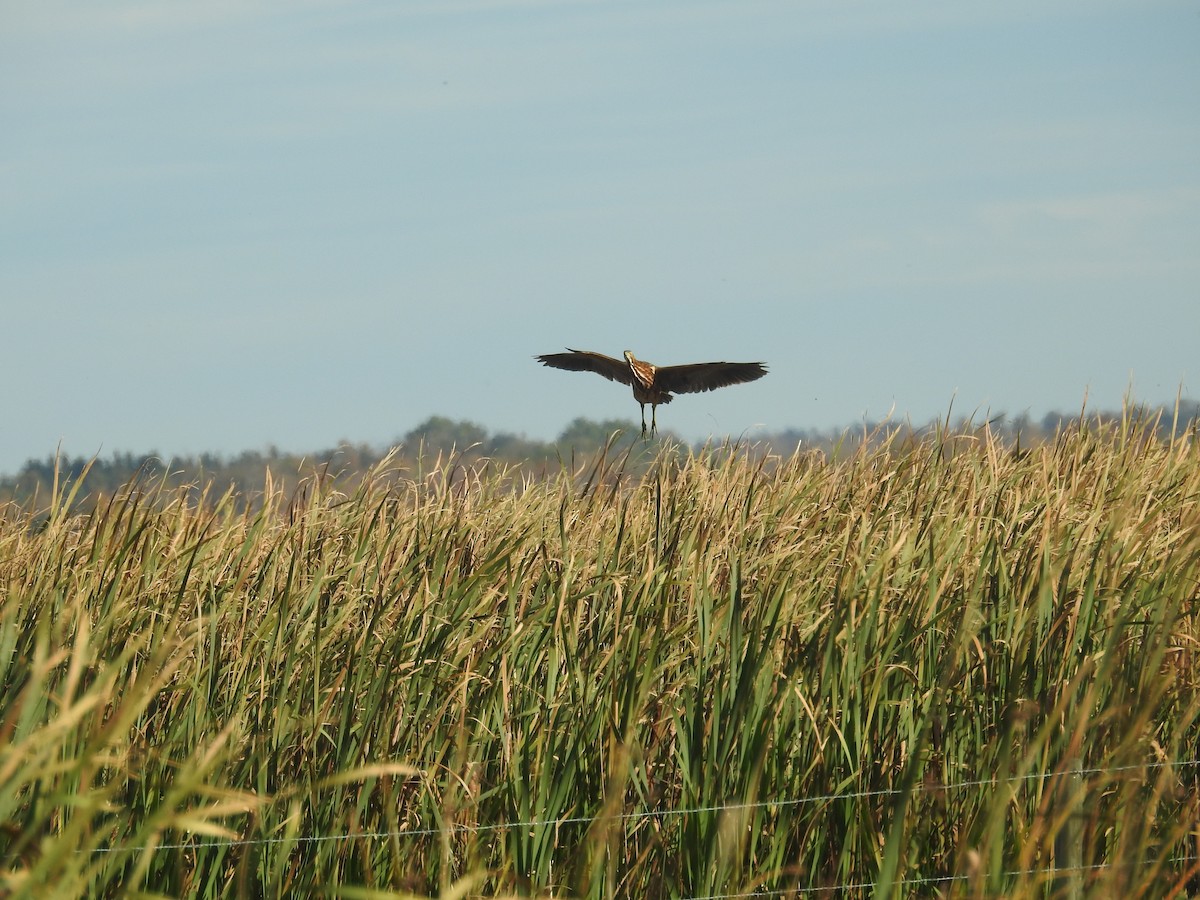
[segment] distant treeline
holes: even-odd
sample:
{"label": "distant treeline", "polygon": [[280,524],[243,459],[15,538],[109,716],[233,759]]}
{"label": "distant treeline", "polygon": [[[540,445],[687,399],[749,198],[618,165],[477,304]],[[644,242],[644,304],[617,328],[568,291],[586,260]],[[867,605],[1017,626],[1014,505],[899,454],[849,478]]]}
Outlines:
{"label": "distant treeline", "polygon": [[[666,430],[654,442],[641,441],[640,425],[635,420],[576,418],[553,442],[538,441],[507,432],[492,433],[477,423],[433,415],[388,447],[346,443],[314,453],[291,453],[272,446],[263,451],[247,450],[231,457],[212,453],[166,458],[156,453],[116,452],[105,458],[62,455],[27,461],[17,474],[0,478],[0,502],[45,506],[56,487],[61,493],[85,477],[75,501],[113,494],[133,481],[163,481],[195,493],[232,490],[251,498],[268,488],[290,490],[308,477],[335,477],[352,483],[390,455],[397,466],[418,476],[443,461],[452,460],[467,465],[489,464],[514,470],[527,478],[539,478],[564,466],[575,470],[607,446],[609,454],[628,455],[627,471],[638,473],[668,441],[685,451],[702,449],[703,442],[690,447]],[[1051,413],[1035,421],[1027,413],[1014,417],[1001,415],[988,420],[963,419],[935,421],[918,426],[908,422],[865,422],[838,430],[792,428],[772,433],[759,432],[728,440],[749,453],[789,455],[798,450],[818,450],[828,453],[849,451],[864,441],[881,440],[899,433],[916,437],[939,430],[969,432],[985,427],[1016,448],[1052,440],[1063,428],[1126,423],[1162,440],[1200,427],[1200,401],[1181,401],[1177,407],[1136,407],[1117,412]]]}

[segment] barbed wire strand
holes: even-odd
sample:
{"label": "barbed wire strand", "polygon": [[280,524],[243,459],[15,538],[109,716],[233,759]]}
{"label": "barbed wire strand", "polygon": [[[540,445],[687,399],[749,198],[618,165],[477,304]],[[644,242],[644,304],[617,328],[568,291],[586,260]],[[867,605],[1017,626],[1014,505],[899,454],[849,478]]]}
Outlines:
{"label": "barbed wire strand", "polygon": [[[108,853],[271,845],[288,843],[313,844],[333,841],[431,836],[446,833],[484,833],[525,828],[560,827],[606,821],[615,822],[766,808],[782,808],[808,804],[896,795],[903,791],[893,788],[826,794],[778,800],[717,804],[699,807],[649,810],[608,815],[571,817],[559,819],[540,819],[477,825],[450,824],[442,828],[409,829],[325,835],[315,835],[176,842],[132,847],[108,847],[76,851],[81,853],[102,854]],[[977,787],[1024,783],[1051,778],[1157,770],[1170,767],[1185,768],[1200,766],[1200,758],[1174,762],[1164,761],[1109,767],[1076,768],[1072,770],[965,781],[942,785],[918,784],[913,787],[915,793],[946,792]]]}
{"label": "barbed wire strand", "polygon": [[[786,888],[711,895],[697,895],[689,897],[684,900],[740,900],[746,898],[830,893],[851,890],[862,890],[877,887],[873,881],[808,887],[797,886]],[[1128,868],[1135,865],[1146,866],[1153,864],[1156,860],[1146,859],[1139,864],[1125,863],[1035,869],[1011,870],[1000,873],[1000,877],[1009,878],[1043,874],[1052,874],[1056,876],[1085,873],[1117,868]],[[904,879],[894,882],[894,887],[915,887],[966,881],[974,877],[969,874],[957,874],[922,878]],[[1200,861],[1200,856],[1172,857],[1169,862],[1177,864]]]}

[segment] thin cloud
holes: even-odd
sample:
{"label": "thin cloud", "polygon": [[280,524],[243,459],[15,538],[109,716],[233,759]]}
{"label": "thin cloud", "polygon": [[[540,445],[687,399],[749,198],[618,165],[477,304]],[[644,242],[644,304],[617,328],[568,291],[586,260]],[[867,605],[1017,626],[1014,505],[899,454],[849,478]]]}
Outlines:
{"label": "thin cloud", "polygon": [[985,225],[1000,232],[1009,233],[1042,221],[1088,226],[1108,232],[1120,232],[1143,227],[1152,220],[1168,218],[1180,213],[1194,211],[1200,203],[1200,187],[1164,189],[1113,191],[1043,197],[987,203],[980,209],[980,219]]}
{"label": "thin cloud", "polygon": [[345,4],[328,0],[212,0],[204,3],[166,3],[141,0],[137,2],[113,2],[102,4],[81,4],[64,0],[45,0],[25,6],[17,17],[9,23],[10,33],[22,32],[32,36],[49,36],[73,33],[85,33],[92,37],[144,34],[148,32],[176,31],[234,24],[275,14],[290,13],[303,8],[332,8]]}

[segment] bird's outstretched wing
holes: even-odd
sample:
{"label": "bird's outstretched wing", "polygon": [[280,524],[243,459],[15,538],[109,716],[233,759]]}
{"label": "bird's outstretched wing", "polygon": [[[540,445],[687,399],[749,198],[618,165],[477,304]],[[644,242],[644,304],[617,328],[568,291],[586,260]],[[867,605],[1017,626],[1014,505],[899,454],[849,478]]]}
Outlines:
{"label": "bird's outstretched wing", "polygon": [[748,363],[712,362],[662,367],[658,368],[655,375],[655,385],[663,390],[675,393],[686,393],[710,391],[725,386],[753,381],[762,377],[767,373],[766,365],[760,362]]}
{"label": "bird's outstretched wing", "polygon": [[609,379],[632,386],[632,377],[628,364],[624,361],[591,351],[579,351],[568,348],[568,353],[547,354],[536,357],[543,365],[574,371],[590,371],[595,372]]}

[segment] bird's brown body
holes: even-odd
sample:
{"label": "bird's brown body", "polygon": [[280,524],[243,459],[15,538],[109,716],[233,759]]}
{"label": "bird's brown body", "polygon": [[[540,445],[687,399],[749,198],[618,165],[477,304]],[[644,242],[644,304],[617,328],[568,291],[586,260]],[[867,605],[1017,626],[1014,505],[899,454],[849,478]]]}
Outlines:
{"label": "bird's brown body", "polygon": [[651,432],[656,432],[656,406],[671,402],[673,394],[708,391],[724,386],[752,381],[762,377],[767,371],[764,363],[739,363],[717,362],[661,367],[636,359],[630,351],[624,351],[624,361],[590,351],[579,351],[568,348],[568,353],[547,354],[536,357],[543,365],[574,371],[593,371],[611,380],[630,385],[642,412],[642,434],[646,434],[644,408],[648,403],[652,408]]}

